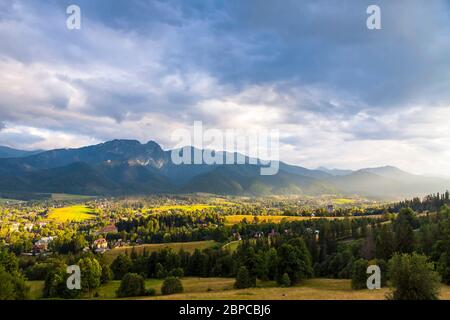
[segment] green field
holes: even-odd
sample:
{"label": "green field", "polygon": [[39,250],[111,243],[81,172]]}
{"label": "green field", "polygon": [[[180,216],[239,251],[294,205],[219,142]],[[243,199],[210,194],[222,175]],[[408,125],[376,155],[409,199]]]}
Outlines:
{"label": "green field", "polygon": [[27,281],[28,286],[29,284],[30,290],[30,298],[35,300],[38,299],[42,298],[44,286],[44,281]]}
{"label": "green field", "polygon": [[201,250],[215,246],[217,243],[212,240],[208,241],[183,242],[175,243],[149,244],[133,246],[118,247],[106,252],[105,254],[108,258],[113,259],[120,254],[131,254],[134,247],[135,253],[142,254],[144,250],[148,253],[159,251],[164,248],[171,248],[177,252],[181,249],[191,253],[195,251],[196,248]]}
{"label": "green field", "polygon": [[83,205],[77,205],[61,208],[55,208],[50,211],[47,218],[59,222],[77,221],[77,222],[91,219],[95,218],[93,209]]}
{"label": "green field", "polygon": [[[161,295],[161,288],[162,280],[156,279],[147,279],[145,283],[146,289],[153,288],[156,290],[156,296],[150,297],[136,297],[136,299],[158,299],[195,300],[199,299],[212,300],[313,300],[383,300],[389,291],[388,287],[377,290],[351,290],[351,280],[341,279],[309,279],[300,284],[293,287],[286,288],[278,287],[275,282],[271,281],[263,282],[258,280],[256,288],[237,290],[233,287],[235,280],[234,278],[208,278],[186,277],[181,279],[184,289],[184,293],[165,296]],[[120,285],[120,281],[111,281],[97,289],[98,297],[90,299],[116,299],[116,291]],[[44,281],[29,281],[28,283],[31,287],[32,299],[41,298]],[[440,299],[446,300],[450,300],[450,286],[443,285],[441,288]]]}
{"label": "green field", "polygon": [[84,201],[93,199],[96,197],[92,196],[81,195],[65,194],[64,194],[55,193],[51,194],[51,199],[57,201],[75,201],[80,200]]}
{"label": "green field", "polygon": [[226,244],[221,248],[226,249],[227,249],[231,251],[232,252],[236,251],[241,241],[239,240],[235,240],[237,241],[233,241]]}

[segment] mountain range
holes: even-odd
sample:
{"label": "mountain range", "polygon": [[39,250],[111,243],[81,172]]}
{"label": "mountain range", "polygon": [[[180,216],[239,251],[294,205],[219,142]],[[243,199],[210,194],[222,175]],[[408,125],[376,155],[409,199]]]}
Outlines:
{"label": "mountain range", "polygon": [[19,150],[4,146],[0,146],[0,158],[8,158],[23,157],[39,153],[43,152],[43,150],[39,150],[29,151]]}
{"label": "mountain range", "polygon": [[[271,176],[260,176],[261,163],[250,164],[249,158],[245,156],[245,164],[226,165],[188,164],[175,165],[171,159],[171,150],[163,150],[158,143],[153,141],[143,144],[135,140],[115,140],[95,145],[79,148],[29,152],[0,147],[0,192],[66,193],[88,195],[129,195],[167,193],[184,193],[203,192],[220,194],[241,195],[293,194],[316,195],[329,194],[356,195],[379,198],[393,198],[408,197],[442,191],[450,187],[450,180],[414,175],[391,166],[361,169],[357,171],[322,168],[313,170],[280,162],[279,172]],[[187,150],[193,153],[197,150],[190,146]],[[225,152],[217,152],[219,156],[224,156]]]}

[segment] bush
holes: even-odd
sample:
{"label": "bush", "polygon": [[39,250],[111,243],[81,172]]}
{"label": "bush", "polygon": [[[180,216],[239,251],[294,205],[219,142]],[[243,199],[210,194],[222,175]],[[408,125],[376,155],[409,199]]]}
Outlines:
{"label": "bush", "polygon": [[389,277],[393,290],[388,296],[389,299],[396,300],[434,300],[438,299],[438,296],[440,284],[440,278],[437,272],[434,271],[434,267],[432,263],[427,262],[427,256],[414,253],[412,254],[395,254],[389,262]]}
{"label": "bush", "polygon": [[144,279],[141,275],[134,273],[128,273],[124,275],[124,276],[117,291],[117,297],[125,297],[142,296],[146,294],[145,287],[145,283]]}
{"label": "bush", "polygon": [[376,264],[380,267],[381,275],[381,287],[385,287],[387,285],[388,277],[388,265],[385,260],[381,259],[377,259],[376,262]]}
{"label": "bush", "polygon": [[236,277],[236,281],[234,285],[234,287],[238,289],[242,289],[246,288],[253,287],[257,284],[252,282],[255,282],[251,278],[247,268],[245,266],[241,266],[239,270]]}
{"label": "bush", "polygon": [[163,279],[167,277],[167,272],[161,263],[157,263],[155,267],[155,274],[156,278],[161,279]]}
{"label": "bush", "polygon": [[166,295],[184,292],[183,291],[183,287],[181,282],[178,278],[174,277],[170,277],[166,278],[163,283],[161,289],[162,295]]}
{"label": "bush", "polygon": [[26,275],[29,280],[45,280],[48,274],[50,273],[52,265],[47,263],[40,263],[38,262],[31,267],[26,271]]}
{"label": "bush", "polygon": [[367,280],[368,276],[367,271],[368,265],[368,261],[364,259],[360,259],[354,262],[352,273],[352,281],[351,283],[352,289],[359,290],[368,288],[367,287]]}
{"label": "bush", "polygon": [[291,282],[288,274],[286,273],[284,273],[281,280],[281,286],[284,287],[289,287],[291,286]]}
{"label": "bush", "polygon": [[75,289],[71,290],[67,288],[67,281],[70,275],[67,272],[67,265],[60,265],[54,269],[47,275],[44,286],[43,295],[46,298],[59,298],[70,299],[79,298],[81,295],[81,290]]}
{"label": "bush", "polygon": [[0,300],[23,300],[28,298],[30,288],[26,284],[24,277],[18,272],[14,271],[11,273],[7,272],[1,265],[0,267]]}
{"label": "bush", "polygon": [[437,270],[441,276],[443,283],[450,285],[450,254],[446,252],[442,253],[439,259],[437,266]]}
{"label": "bush", "polygon": [[146,290],[145,291],[145,295],[148,296],[152,296],[156,295],[156,290],[154,288],[150,288]]}
{"label": "bush", "polygon": [[177,278],[183,277],[184,273],[184,270],[181,268],[176,268],[172,270],[169,274],[169,276],[170,276],[179,277]]}
{"label": "bush", "polygon": [[108,266],[110,265],[104,264],[106,265],[102,265],[101,279],[101,283],[104,284],[108,282],[114,278],[113,272],[112,272],[110,267]]}

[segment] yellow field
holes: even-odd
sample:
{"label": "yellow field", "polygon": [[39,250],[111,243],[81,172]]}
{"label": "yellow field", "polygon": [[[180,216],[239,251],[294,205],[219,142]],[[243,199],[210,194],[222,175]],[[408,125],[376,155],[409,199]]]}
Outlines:
{"label": "yellow field", "polygon": [[[259,223],[269,222],[272,223],[280,223],[284,219],[287,221],[299,221],[315,219],[327,219],[334,220],[345,219],[346,217],[314,217],[292,216],[268,215],[229,215],[225,217],[225,225],[231,225],[236,224],[242,222],[246,218],[247,222],[252,223],[255,217],[257,217]],[[381,218],[383,215],[372,215],[370,216],[353,216],[347,218],[351,219],[360,218],[366,217],[371,218]]]}
{"label": "yellow field", "polygon": [[339,199],[334,199],[332,200],[333,204],[341,205],[354,203],[356,201],[352,199],[342,198],[337,198]]}
{"label": "yellow field", "polygon": [[212,205],[198,204],[194,204],[192,205],[167,205],[151,208],[149,208],[150,210],[157,211],[182,210],[183,211],[190,212],[197,211],[205,209],[217,207]]}
{"label": "yellow field", "polygon": [[256,215],[227,215],[229,216],[224,216],[225,218],[225,224],[236,224],[241,222],[245,219],[250,223],[254,221],[255,217],[257,218],[260,223],[266,222],[279,223],[282,221],[280,220],[286,219],[286,221],[298,221],[311,219],[311,217],[289,216],[277,216],[273,215],[269,216],[270,215],[264,216],[260,215],[254,216]]}
{"label": "yellow field", "polygon": [[91,219],[96,218],[92,209],[82,205],[72,206],[68,207],[51,209],[50,213],[48,214],[47,218],[53,220],[60,222],[77,221],[82,221]]}
{"label": "yellow field", "polygon": [[109,258],[113,259],[120,254],[131,254],[134,247],[135,253],[142,254],[145,248],[146,252],[150,253],[153,252],[158,251],[164,248],[171,248],[177,252],[181,249],[191,253],[195,251],[196,248],[201,250],[212,247],[217,243],[212,240],[208,241],[185,242],[175,243],[149,244],[134,246],[118,247],[106,252],[105,255]]}

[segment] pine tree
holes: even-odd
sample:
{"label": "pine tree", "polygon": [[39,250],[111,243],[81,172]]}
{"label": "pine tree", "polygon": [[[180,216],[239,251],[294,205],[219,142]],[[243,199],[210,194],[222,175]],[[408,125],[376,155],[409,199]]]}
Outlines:
{"label": "pine tree", "polygon": [[234,285],[234,287],[238,289],[242,289],[252,287],[253,287],[257,284],[252,282],[250,275],[247,268],[245,266],[241,266],[239,270],[236,277],[236,281]]}

